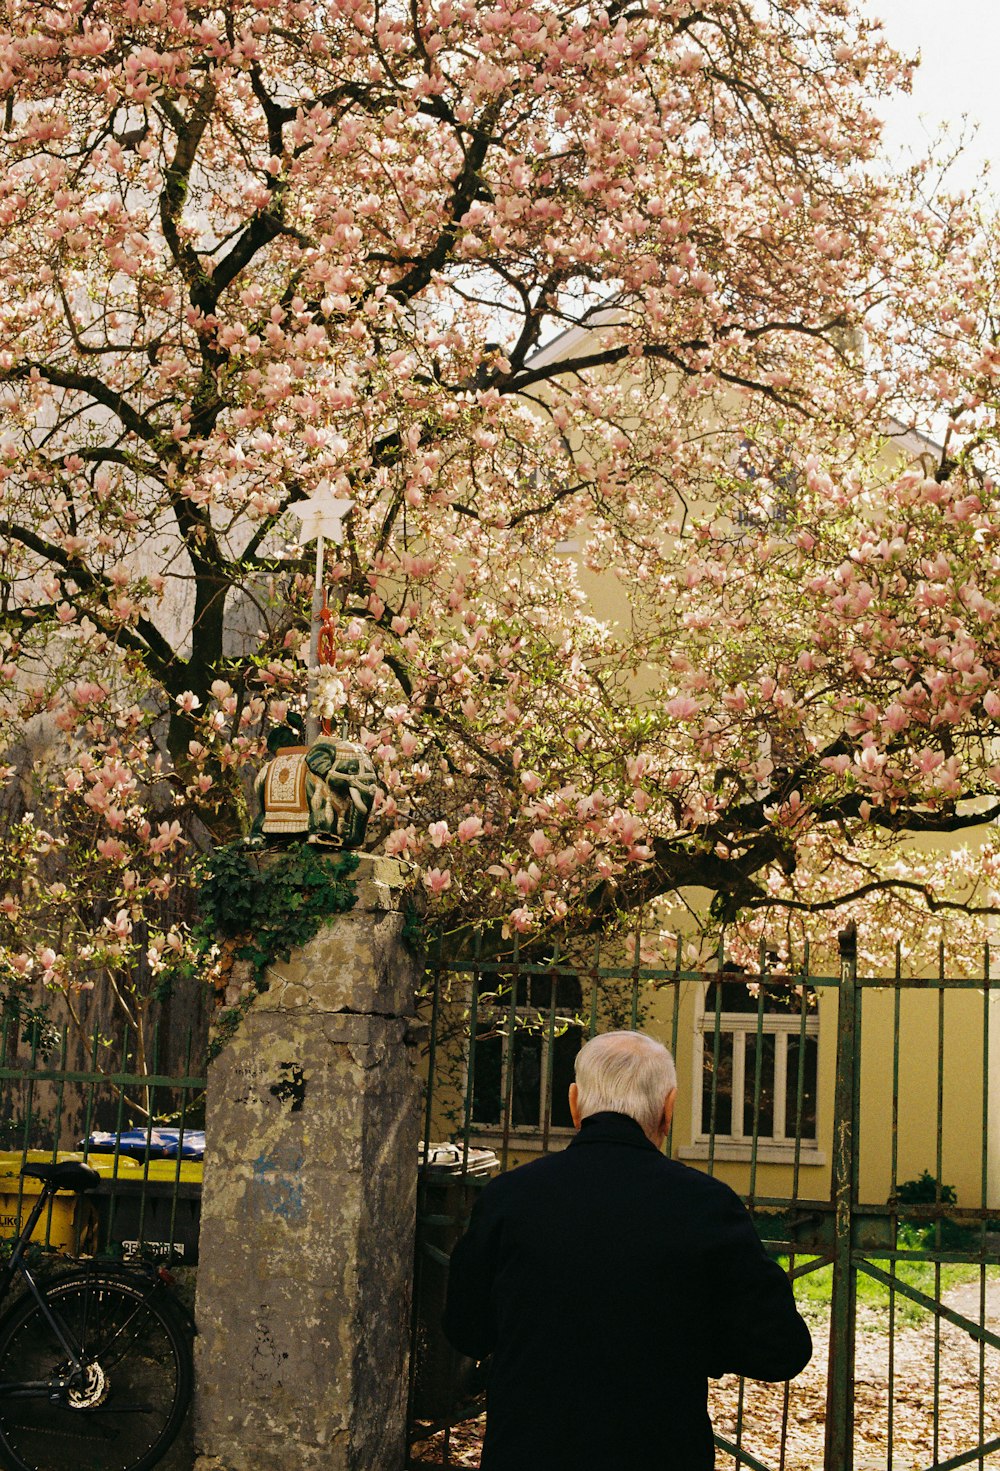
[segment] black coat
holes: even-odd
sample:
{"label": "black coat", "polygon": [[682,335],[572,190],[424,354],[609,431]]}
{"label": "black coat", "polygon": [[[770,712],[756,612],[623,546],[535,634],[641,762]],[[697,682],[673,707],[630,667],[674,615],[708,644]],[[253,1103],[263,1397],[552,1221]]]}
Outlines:
{"label": "black coat", "polygon": [[452,1257],[444,1328],[455,1347],[477,1360],[492,1355],[488,1376],[488,1412],[482,1471],[711,1471],[715,1451],[707,1408],[707,1377],[732,1372],[777,1381],[798,1374],[811,1357],[811,1335],[796,1310],[787,1277],[763,1250],[746,1210],[732,1190],[717,1180],[664,1157],[631,1118],[613,1112],[591,1116],[566,1149],[501,1175],[485,1188]]}

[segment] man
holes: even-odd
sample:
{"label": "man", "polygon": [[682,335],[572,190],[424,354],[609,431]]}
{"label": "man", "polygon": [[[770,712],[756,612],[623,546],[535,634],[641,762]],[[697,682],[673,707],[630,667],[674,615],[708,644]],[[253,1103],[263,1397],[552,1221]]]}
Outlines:
{"label": "man", "polygon": [[661,1155],[677,1095],[673,1060],[664,1046],[640,1032],[615,1032],[591,1039],[578,1054],[569,1105],[578,1132],[567,1148],[498,1177],[485,1188],[452,1257],[444,1328],[455,1347],[477,1360],[490,1355],[482,1471],[710,1471],[716,1462],[707,1404],[707,1377],[733,1372],[771,1381],[796,1375],[811,1358],[812,1344],[784,1273],[765,1253],[744,1207],[727,1185]]}

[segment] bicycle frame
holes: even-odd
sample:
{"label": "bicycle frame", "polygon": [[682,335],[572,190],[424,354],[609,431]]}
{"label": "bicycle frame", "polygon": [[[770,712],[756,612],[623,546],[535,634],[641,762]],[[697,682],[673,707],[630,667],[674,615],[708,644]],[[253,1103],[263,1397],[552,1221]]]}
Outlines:
{"label": "bicycle frame", "polygon": [[[56,1379],[34,1382],[19,1381],[8,1383],[0,1382],[0,1398],[36,1398],[43,1395],[56,1401],[85,1373],[82,1348],[67,1335],[64,1322],[50,1307],[45,1293],[24,1259],[25,1253],[36,1225],[49,1202],[58,1192],[59,1187],[50,1181],[44,1181],[40,1192],[18,1236],[9,1259],[0,1269],[0,1303],[5,1299],[16,1277],[21,1277],[67,1357],[66,1372]],[[113,1270],[117,1276],[148,1283],[150,1296],[170,1279],[164,1272],[125,1267],[116,1263]],[[196,1331],[193,1319],[184,1304],[172,1295],[171,1300],[192,1329]]]}
{"label": "bicycle frame", "polygon": [[[44,1210],[58,1190],[49,1182],[43,1182],[43,1186],[28,1217],[20,1232],[8,1261],[0,1270],[0,1302],[4,1301],[16,1277],[20,1275],[37,1302],[40,1310],[68,1357],[72,1372],[56,1381],[36,1387],[19,1383],[16,1388],[23,1395],[36,1393],[42,1390],[58,1395],[71,1386],[74,1379],[84,1371],[80,1348],[67,1339],[62,1322],[50,1309],[46,1298],[24,1259],[24,1255],[35,1227]],[[0,1384],[0,1395],[14,1396],[16,1387]]]}

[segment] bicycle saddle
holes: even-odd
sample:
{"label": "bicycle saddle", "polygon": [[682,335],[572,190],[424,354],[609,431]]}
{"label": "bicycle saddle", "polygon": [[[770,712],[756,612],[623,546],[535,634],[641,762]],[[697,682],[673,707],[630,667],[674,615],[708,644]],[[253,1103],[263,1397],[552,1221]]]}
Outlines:
{"label": "bicycle saddle", "polygon": [[90,1166],[80,1161],[65,1161],[48,1164],[26,1164],[21,1171],[22,1176],[29,1176],[54,1185],[56,1189],[69,1189],[80,1192],[92,1191],[100,1185],[101,1175]]}

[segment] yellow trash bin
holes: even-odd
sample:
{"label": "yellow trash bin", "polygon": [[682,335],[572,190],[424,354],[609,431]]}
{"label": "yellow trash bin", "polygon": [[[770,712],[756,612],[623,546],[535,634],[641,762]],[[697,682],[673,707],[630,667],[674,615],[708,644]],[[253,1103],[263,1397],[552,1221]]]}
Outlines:
{"label": "yellow trash bin", "polygon": [[[33,1242],[72,1255],[92,1253],[96,1245],[98,1214],[91,1197],[61,1190],[53,1199],[36,1224],[31,1238]],[[42,1190],[42,1182],[32,1177],[20,1178],[24,1163],[49,1163],[84,1159],[81,1152],[58,1152],[54,1161],[52,1151],[30,1150],[25,1155],[18,1151],[0,1151],[0,1239],[12,1239],[18,1234]],[[142,1170],[134,1161],[119,1159],[119,1177],[135,1178]],[[87,1162],[101,1174],[111,1176],[115,1162],[91,1156]]]}

